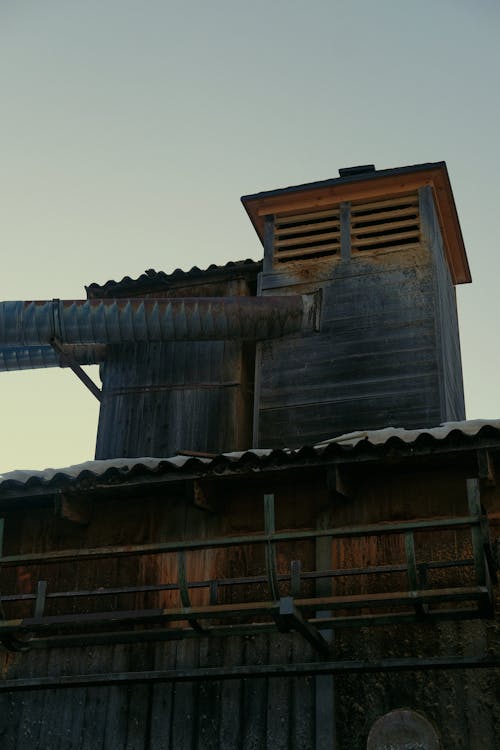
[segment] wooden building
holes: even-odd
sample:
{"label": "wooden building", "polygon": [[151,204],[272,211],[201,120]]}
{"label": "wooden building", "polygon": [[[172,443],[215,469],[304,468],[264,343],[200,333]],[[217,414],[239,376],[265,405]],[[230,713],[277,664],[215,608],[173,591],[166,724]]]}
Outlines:
{"label": "wooden building", "polygon": [[263,264],[250,261],[171,274],[148,272],[138,279],[88,286],[88,302],[6,303],[0,311],[0,348],[5,368],[63,363],[78,372],[80,362],[101,361],[102,387],[96,461],[59,471],[11,473],[0,481],[1,553],[0,735],[2,748],[140,750],[263,748],[477,750],[496,747],[500,736],[500,632],[495,612],[500,506],[500,421],[465,422],[454,285],[471,279],[445,164],[437,163],[378,172],[369,166],[341,171],[339,178],[250,196],[241,199],[265,247]]}

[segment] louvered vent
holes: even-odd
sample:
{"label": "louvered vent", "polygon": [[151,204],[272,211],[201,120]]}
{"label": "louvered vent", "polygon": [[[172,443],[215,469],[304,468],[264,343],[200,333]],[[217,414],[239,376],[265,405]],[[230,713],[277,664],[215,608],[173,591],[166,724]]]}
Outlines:
{"label": "louvered vent", "polygon": [[295,261],[333,256],[340,253],[340,228],[339,211],[338,207],[331,209],[285,216],[276,216],[274,234],[274,264],[280,264]]}
{"label": "louvered vent", "polygon": [[351,204],[351,246],[353,251],[371,251],[389,248],[395,249],[417,244],[420,238],[420,230],[418,193],[401,197],[358,204]]}

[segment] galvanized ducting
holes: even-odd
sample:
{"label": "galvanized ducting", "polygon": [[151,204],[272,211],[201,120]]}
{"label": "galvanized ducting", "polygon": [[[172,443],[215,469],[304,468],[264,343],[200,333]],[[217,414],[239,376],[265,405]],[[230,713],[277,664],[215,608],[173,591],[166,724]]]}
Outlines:
{"label": "galvanized ducting", "polygon": [[56,352],[52,346],[23,346],[1,347],[0,352],[0,371],[17,371],[21,370],[69,366],[69,362],[85,365],[99,364],[104,360],[106,352],[106,345],[75,345],[67,344],[62,346],[62,354]]}
{"label": "galvanized ducting", "polygon": [[80,364],[92,364],[102,361],[104,352],[92,345],[172,341],[260,340],[281,336],[314,326],[317,312],[315,294],[280,297],[253,298],[241,297],[179,298],[164,300],[139,299],[119,300],[90,300],[13,301],[0,303],[0,371],[41,367],[60,366],[60,357],[51,349],[50,342],[55,339],[65,345],[84,345],[67,352]]}

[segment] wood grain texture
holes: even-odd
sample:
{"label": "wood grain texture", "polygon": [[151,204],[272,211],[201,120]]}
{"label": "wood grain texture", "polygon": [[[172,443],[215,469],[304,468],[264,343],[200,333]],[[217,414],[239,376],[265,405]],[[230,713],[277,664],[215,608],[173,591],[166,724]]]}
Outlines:
{"label": "wood grain texture", "polygon": [[266,274],[262,276],[262,293],[284,294],[316,284],[323,290],[321,332],[310,335],[299,334],[259,345],[261,358],[258,444],[263,447],[296,446],[314,442],[357,429],[376,429],[390,425],[414,428],[439,424],[444,419],[461,418],[459,405],[458,384],[460,377],[458,329],[454,327],[451,303],[453,290],[442,254],[439,263],[424,242],[420,247],[362,257],[358,255],[331,266],[331,280],[314,282],[289,271],[285,276]]}

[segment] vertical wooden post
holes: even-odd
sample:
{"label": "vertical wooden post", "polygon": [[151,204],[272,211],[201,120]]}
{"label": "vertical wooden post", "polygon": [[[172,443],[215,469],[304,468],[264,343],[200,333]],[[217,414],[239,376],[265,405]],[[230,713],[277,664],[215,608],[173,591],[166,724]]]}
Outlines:
{"label": "vertical wooden post", "polygon": [[264,221],[264,248],[263,271],[265,273],[271,272],[273,267],[274,247],[274,215],[266,215]]}
{"label": "vertical wooden post", "polygon": [[418,580],[413,531],[405,532],[405,547],[407,566],[407,572],[409,589],[412,591],[418,590]]}
{"label": "vertical wooden post", "polygon": [[[4,531],[5,518],[0,518],[0,559],[3,555],[3,549]],[[0,593],[0,618],[5,619],[1,597],[1,590]],[[0,566],[1,569],[1,563]]]}
{"label": "vertical wooden post", "polygon": [[476,583],[481,586],[487,585],[487,574],[488,574],[484,549],[484,542],[480,523],[482,514],[481,510],[480,495],[480,487],[478,479],[467,479],[467,493],[469,513],[476,521],[472,527],[471,531]]}
{"label": "vertical wooden post", "polygon": [[351,222],[350,211],[350,202],[344,202],[340,204],[340,233],[341,255],[342,260],[349,260],[351,256],[351,245],[350,226]]}
{"label": "vertical wooden post", "polygon": [[488,595],[481,600],[480,607],[486,617],[491,611],[492,598],[491,581],[487,564],[485,550],[485,546],[487,543],[482,526],[482,513],[480,497],[480,481],[476,478],[471,479],[467,479],[467,493],[469,513],[475,520],[475,522],[471,529],[472,544],[476,585],[488,588]]}
{"label": "vertical wooden post", "polygon": [[300,597],[301,585],[301,560],[292,560],[290,564],[290,579],[291,577],[290,590],[291,595],[294,599]]}
{"label": "vertical wooden post", "polygon": [[47,580],[40,580],[37,585],[36,600],[35,599],[34,616],[36,618],[43,617],[45,607],[47,587]]}
{"label": "vertical wooden post", "polygon": [[[335,750],[336,743],[335,736],[335,711],[334,678],[330,675],[315,676],[315,750]],[[316,538],[316,555],[315,566],[317,571],[332,569],[332,537],[327,537]],[[318,596],[327,596],[332,594],[332,580],[328,578],[321,578],[316,580],[316,592]],[[320,514],[317,520],[317,529],[332,528],[332,515],[330,510]],[[333,629],[324,629],[319,631],[327,642],[333,643]],[[315,617],[325,617],[331,615],[331,611],[317,611]]]}
{"label": "vertical wooden post", "polygon": [[[266,565],[269,585],[272,599],[276,602],[280,596],[279,591],[276,560],[276,551],[273,543],[269,540],[266,545]],[[266,535],[272,535],[275,531],[275,498],[273,494],[266,494],[264,497],[264,509],[265,531]]]}

